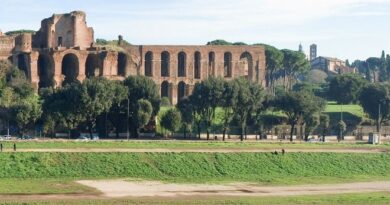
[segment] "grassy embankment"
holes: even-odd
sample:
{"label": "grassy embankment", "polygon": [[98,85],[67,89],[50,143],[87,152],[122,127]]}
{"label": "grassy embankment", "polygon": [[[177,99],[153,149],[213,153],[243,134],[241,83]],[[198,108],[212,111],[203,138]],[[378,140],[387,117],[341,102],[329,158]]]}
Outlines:
{"label": "grassy embankment", "polygon": [[379,180],[390,179],[390,154],[353,154],[331,153],[291,153],[276,155],[269,153],[161,153],[2,153],[0,157],[0,163],[2,167],[0,171],[0,179],[40,179],[44,178],[55,179],[118,178],[133,178],[137,179],[200,183],[211,182],[252,182],[262,184],[291,184],[324,183]]}

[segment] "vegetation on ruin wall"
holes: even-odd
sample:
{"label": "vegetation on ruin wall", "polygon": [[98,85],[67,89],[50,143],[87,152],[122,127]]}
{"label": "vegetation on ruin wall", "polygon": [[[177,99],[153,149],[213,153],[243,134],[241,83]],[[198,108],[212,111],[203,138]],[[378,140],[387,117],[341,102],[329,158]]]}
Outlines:
{"label": "vegetation on ruin wall", "polygon": [[4,34],[9,35],[17,35],[25,33],[29,33],[34,34],[37,32],[33,30],[29,30],[21,29],[23,30],[19,30],[9,31]]}
{"label": "vegetation on ruin wall", "polygon": [[2,167],[0,171],[0,178],[107,178],[120,177],[139,178],[149,180],[162,180],[182,182],[207,182],[230,181],[244,181],[271,184],[299,184],[315,182],[320,183],[326,183],[346,181],[373,180],[389,179],[390,159],[390,154],[353,154],[331,153],[290,153],[277,155],[268,153],[161,153],[5,153],[0,156],[0,163]]}

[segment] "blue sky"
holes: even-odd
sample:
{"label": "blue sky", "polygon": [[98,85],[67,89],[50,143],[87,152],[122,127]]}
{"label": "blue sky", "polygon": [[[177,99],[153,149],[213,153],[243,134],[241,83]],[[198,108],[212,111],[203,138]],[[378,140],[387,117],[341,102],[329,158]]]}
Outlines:
{"label": "blue sky", "polygon": [[281,48],[298,49],[299,42],[303,44],[305,52],[308,52],[310,44],[314,43],[318,44],[318,55],[336,57],[343,59],[365,59],[370,56],[379,56],[382,50],[390,52],[390,0],[191,0],[91,0],[1,0],[0,15],[0,28],[3,32],[16,29],[39,29],[41,20],[55,13],[64,13],[76,10],[82,10],[86,12],[88,25],[94,27],[96,38],[116,39],[119,34],[123,35],[125,39],[133,44],[204,44],[208,41],[216,39],[224,39],[230,41],[243,41],[249,43],[266,43]]}

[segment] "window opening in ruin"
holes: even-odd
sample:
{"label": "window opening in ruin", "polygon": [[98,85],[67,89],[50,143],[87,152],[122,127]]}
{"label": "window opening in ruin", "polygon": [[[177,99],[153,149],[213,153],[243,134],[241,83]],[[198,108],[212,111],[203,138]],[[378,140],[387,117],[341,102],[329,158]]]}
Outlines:
{"label": "window opening in ruin", "polygon": [[169,97],[169,85],[168,81],[163,81],[161,85],[161,98],[166,97],[170,98]]}
{"label": "window opening in ruin", "polygon": [[214,52],[210,52],[209,55],[209,70],[208,74],[209,76],[213,76],[217,75],[215,73],[215,54]]}
{"label": "window opening in ruin", "polygon": [[76,55],[71,53],[65,55],[62,61],[62,74],[64,77],[63,85],[70,83],[76,82],[78,81],[77,78],[79,74],[79,61]]}
{"label": "window opening in ruin", "polygon": [[145,76],[147,76],[152,77],[153,75],[153,53],[149,51],[145,55]]}
{"label": "window opening in ruin", "polygon": [[232,54],[230,52],[226,52],[224,55],[224,77],[232,77]]}
{"label": "window opening in ruin", "polygon": [[195,52],[194,59],[194,75],[195,79],[200,79],[201,77],[201,53],[199,52]]}
{"label": "window opening in ruin", "polygon": [[178,101],[182,99],[184,96],[185,98],[186,89],[186,85],[182,80],[178,85]]}
{"label": "window opening in ruin", "polygon": [[170,75],[170,54],[166,51],[165,51],[161,53],[161,77],[169,77]]}
{"label": "window opening in ruin", "polygon": [[118,56],[118,69],[117,73],[120,77],[121,76],[125,77],[126,75],[127,59],[127,55],[124,53],[119,53]]}
{"label": "window opening in ruin", "polygon": [[185,77],[186,75],[186,53],[182,52],[181,51],[178,55],[178,77]]}
{"label": "window opening in ruin", "polygon": [[40,54],[38,58],[38,67],[39,85],[38,83],[39,88],[53,87],[55,84],[53,77],[54,77],[54,68],[53,70],[54,63],[53,58],[48,55],[44,55]]}

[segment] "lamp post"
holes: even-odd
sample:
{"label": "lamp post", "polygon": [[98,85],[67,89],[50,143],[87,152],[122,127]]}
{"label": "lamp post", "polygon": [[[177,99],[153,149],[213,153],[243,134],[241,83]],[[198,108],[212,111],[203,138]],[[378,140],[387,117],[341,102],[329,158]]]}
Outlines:
{"label": "lamp post", "polygon": [[127,98],[127,139],[129,142],[129,98]]}

